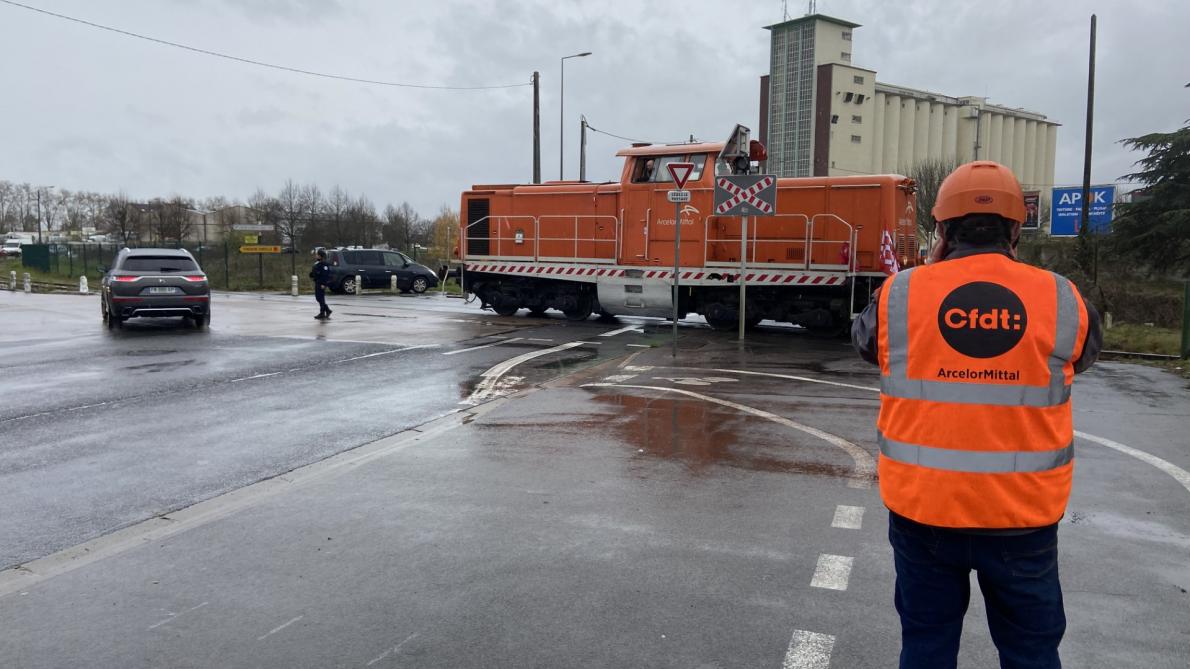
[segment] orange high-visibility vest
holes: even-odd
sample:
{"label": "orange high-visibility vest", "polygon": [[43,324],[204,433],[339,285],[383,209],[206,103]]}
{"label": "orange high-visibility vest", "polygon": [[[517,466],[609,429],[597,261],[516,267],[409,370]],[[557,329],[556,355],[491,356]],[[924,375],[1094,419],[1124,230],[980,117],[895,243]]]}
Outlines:
{"label": "orange high-visibility vest", "polygon": [[1075,286],[1064,277],[1014,261],[998,253],[985,253],[901,271],[889,279],[880,294],[878,348],[881,371],[881,404],[878,425],[880,491],[887,508],[919,523],[950,528],[1027,528],[1051,525],[1062,517],[1069,497],[1073,468],[1073,430],[1070,397],[1074,362],[1081,354],[1088,327],[1087,309]]}

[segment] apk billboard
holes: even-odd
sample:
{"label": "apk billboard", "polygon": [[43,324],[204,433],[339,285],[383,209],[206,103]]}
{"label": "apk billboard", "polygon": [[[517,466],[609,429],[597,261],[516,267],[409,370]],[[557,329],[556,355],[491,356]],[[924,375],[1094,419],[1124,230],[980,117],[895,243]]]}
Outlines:
{"label": "apk billboard", "polygon": [[[1082,187],[1056,187],[1052,191],[1050,236],[1076,236],[1079,232],[1082,213]],[[1112,220],[1115,190],[1114,184],[1107,186],[1092,186],[1090,190],[1088,218],[1089,233],[1109,233]]]}

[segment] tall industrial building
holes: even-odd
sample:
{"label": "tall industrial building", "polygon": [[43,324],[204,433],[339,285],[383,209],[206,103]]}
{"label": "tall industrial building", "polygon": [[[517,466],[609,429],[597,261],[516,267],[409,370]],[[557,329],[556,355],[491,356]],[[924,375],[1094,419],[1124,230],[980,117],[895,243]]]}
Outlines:
{"label": "tall industrial building", "polygon": [[853,34],[859,24],[814,13],[767,27],[771,34],[770,75],[761,80],[761,139],[769,149],[768,172],[780,176],[823,176],[878,173],[907,173],[916,164],[935,158],[960,163],[978,159],[994,160],[1011,167],[1026,190],[1047,190],[1053,183],[1058,124],[1035,112],[990,104],[982,97],[958,97],[876,82],[876,71],[853,65]]}

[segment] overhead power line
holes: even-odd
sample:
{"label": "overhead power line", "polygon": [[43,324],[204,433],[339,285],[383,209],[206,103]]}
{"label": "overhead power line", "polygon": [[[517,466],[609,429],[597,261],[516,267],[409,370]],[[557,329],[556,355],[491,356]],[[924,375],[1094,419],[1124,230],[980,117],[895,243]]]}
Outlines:
{"label": "overhead power line", "polygon": [[385,81],[318,72],[255,60],[191,46],[140,34],[31,6],[10,0],[0,0],[4,4],[75,23],[125,36],[206,55],[251,65],[322,78],[374,85],[407,88],[445,90],[485,90],[512,88],[532,85],[531,82],[511,84],[475,86],[456,86],[417,84]]}
{"label": "overhead power line", "polygon": [[[647,140],[636,139],[600,130],[594,127],[588,121],[587,127],[590,131],[608,136],[633,143],[656,144],[683,144],[688,142],[683,141],[673,142],[662,142]],[[8,1],[6,0],[0,0],[1,1]]]}

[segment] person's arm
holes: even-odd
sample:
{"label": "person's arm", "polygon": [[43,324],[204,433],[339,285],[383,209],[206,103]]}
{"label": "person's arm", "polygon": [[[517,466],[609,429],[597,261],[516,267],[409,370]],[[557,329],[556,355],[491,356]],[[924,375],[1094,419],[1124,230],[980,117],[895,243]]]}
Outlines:
{"label": "person's arm", "polygon": [[870,303],[853,322],[852,329],[852,340],[853,346],[857,353],[866,361],[873,364],[879,364],[877,353],[878,349],[878,335],[879,293],[877,292]]}
{"label": "person's arm", "polygon": [[1089,369],[1098,358],[1103,346],[1103,338],[1099,315],[1093,306],[1084,300],[1088,321],[1088,327],[1081,354],[1074,362],[1074,372],[1077,374]]}

